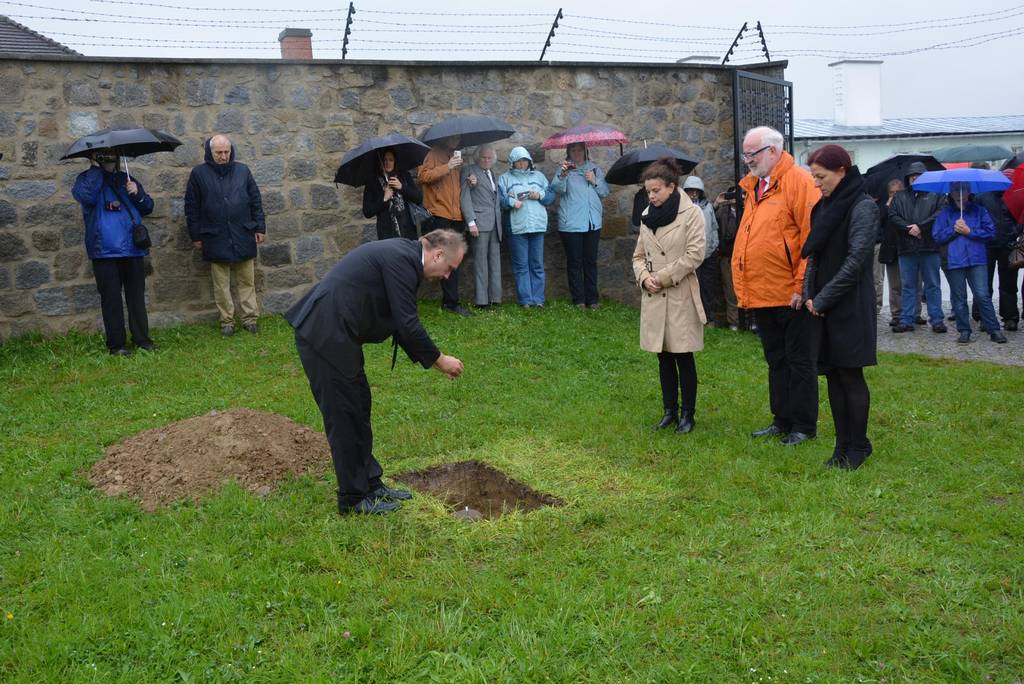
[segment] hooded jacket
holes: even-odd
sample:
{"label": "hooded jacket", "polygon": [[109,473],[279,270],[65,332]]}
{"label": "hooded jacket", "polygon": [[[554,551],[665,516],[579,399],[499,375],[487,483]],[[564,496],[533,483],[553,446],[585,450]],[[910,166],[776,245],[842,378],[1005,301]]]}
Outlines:
{"label": "hooded jacket", "polygon": [[744,208],[734,244],[732,259],[734,286],[739,306],[746,309],[789,306],[794,294],[802,295],[806,261],[799,256],[810,230],[810,213],[821,196],[808,171],[795,166],[792,155],[784,151],[770,174],[770,183],[760,199],[756,194],[757,178],[750,173],[739,182],[744,193]]}
{"label": "hooded jacket", "polygon": [[957,269],[987,265],[987,244],[996,234],[995,226],[987,210],[982,206],[973,201],[964,201],[963,218],[970,229],[970,235],[962,235],[956,232],[954,227],[960,216],[960,210],[950,198],[937,215],[932,232],[936,244],[947,246],[947,269]]}
{"label": "hooded jacket", "polygon": [[[900,255],[936,252],[940,251],[932,236],[932,230],[935,219],[941,207],[942,194],[913,190],[909,177],[923,173],[927,170],[923,163],[915,162],[909,166],[904,181],[906,189],[895,194],[888,211],[889,224],[897,232],[898,238],[897,250]],[[920,228],[921,234],[918,238],[910,235],[908,227],[914,223]]]}
{"label": "hooded jacket", "polygon": [[[601,169],[587,158],[582,165],[568,172],[566,176],[562,177],[560,168],[553,176],[550,184],[559,199],[558,218],[558,230],[565,232],[587,232],[601,229],[603,221],[603,198],[607,197],[610,191]],[[592,184],[585,180],[586,171],[594,172],[596,184]]]}
{"label": "hooded jacket", "polygon": [[248,167],[235,161],[235,148],[232,144],[229,163],[221,165],[214,162],[209,139],[205,144],[205,163],[192,169],[187,185],[184,204],[187,227],[192,241],[202,241],[203,260],[219,262],[238,262],[254,258],[257,254],[255,233],[266,233],[266,228],[260,191]]}
{"label": "hooded jacket", "polygon": [[684,191],[688,189],[696,189],[700,192],[698,200],[694,204],[700,208],[704,215],[706,244],[705,251],[705,260],[711,256],[719,247],[719,226],[714,208],[708,200],[702,179],[696,176],[688,176],[684,182],[682,187]]}
{"label": "hooded jacket", "polygon": [[92,166],[77,176],[72,191],[73,198],[81,204],[85,226],[85,246],[90,259],[141,257],[148,255],[148,250],[136,249],[132,236],[132,230],[136,224],[141,223],[141,217],[153,212],[154,202],[137,179],[133,179],[138,187],[138,192],[132,197],[125,188],[128,177],[121,171],[110,173],[97,166]]}
{"label": "hooded jacket", "polygon": [[[498,179],[498,190],[502,208],[509,209],[510,229],[513,234],[547,232],[548,214],[541,200],[522,198],[522,207],[518,209],[515,207],[519,194],[529,192],[537,192],[543,200],[548,192],[548,183],[546,178],[541,172],[534,170],[532,158],[524,147],[514,147],[510,153],[508,160],[512,168]],[[514,167],[515,162],[522,159],[529,159],[529,167],[525,170],[519,170]]]}

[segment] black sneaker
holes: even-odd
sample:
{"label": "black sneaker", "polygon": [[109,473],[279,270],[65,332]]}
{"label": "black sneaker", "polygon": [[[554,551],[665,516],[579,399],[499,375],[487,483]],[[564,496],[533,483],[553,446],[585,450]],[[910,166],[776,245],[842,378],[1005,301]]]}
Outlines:
{"label": "black sneaker", "polygon": [[412,492],[404,490],[390,488],[382,483],[368,493],[368,498],[388,500],[392,501],[405,500],[409,500],[413,498]]}
{"label": "black sneaker", "polygon": [[915,328],[913,325],[905,324],[901,323],[893,327],[892,332],[897,333],[902,333],[913,332]]}
{"label": "black sneaker", "polygon": [[968,331],[960,332],[957,342],[961,344],[965,344],[970,343],[971,339],[971,333]]}
{"label": "black sneaker", "polygon": [[915,324],[918,325],[923,325],[927,324],[927,322],[924,318],[919,316],[915,320]]}
{"label": "black sneaker", "polygon": [[1006,331],[1018,331],[1018,321],[1014,320],[1009,320],[1004,322],[1004,326],[1003,326]]}
{"label": "black sneaker", "polygon": [[352,514],[382,514],[399,510],[401,508],[400,504],[382,499],[375,499],[370,497],[366,497],[354,505],[350,506],[339,506],[339,513],[343,515]]}
{"label": "black sneaker", "polygon": [[935,333],[942,334],[947,332],[947,327],[944,323],[940,323],[932,326],[932,332]]}
{"label": "black sneaker", "polygon": [[1007,343],[1007,339],[1001,332],[997,331],[990,334],[990,340],[998,344],[1002,344]]}

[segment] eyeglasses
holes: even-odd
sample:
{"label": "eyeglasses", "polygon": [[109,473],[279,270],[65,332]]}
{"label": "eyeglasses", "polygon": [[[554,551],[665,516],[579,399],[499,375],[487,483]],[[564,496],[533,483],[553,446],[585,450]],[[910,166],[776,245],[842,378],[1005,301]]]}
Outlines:
{"label": "eyeglasses", "polygon": [[744,161],[752,161],[757,155],[771,147],[771,145],[767,145],[751,153],[742,153],[741,156]]}

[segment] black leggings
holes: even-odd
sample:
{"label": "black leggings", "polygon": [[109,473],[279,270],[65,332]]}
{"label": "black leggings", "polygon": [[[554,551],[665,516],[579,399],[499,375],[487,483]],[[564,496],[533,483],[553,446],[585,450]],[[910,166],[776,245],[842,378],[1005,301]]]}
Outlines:
{"label": "black leggings", "polygon": [[834,421],[837,445],[863,450],[870,447],[867,435],[867,429],[870,400],[870,393],[864,377],[862,368],[834,368],[826,373],[829,400]]}
{"label": "black leggings", "polygon": [[[695,409],[697,389],[697,374],[693,352],[680,353],[662,352],[658,353],[660,382],[665,410],[676,411],[680,409],[684,412],[694,413]],[[679,395],[681,390],[682,400],[680,406]]]}

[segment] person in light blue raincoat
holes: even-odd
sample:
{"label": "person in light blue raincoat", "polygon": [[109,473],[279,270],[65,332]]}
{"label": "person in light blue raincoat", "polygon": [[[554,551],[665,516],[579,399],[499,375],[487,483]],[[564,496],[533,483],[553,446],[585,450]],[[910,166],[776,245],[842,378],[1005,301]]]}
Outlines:
{"label": "person in light blue raincoat", "polygon": [[544,202],[549,195],[548,181],[542,173],[534,169],[532,157],[524,147],[518,146],[511,150],[508,159],[511,169],[499,178],[498,185],[501,207],[509,211],[509,239],[511,260],[515,279],[517,302],[524,307],[536,306],[543,307],[545,282],[544,259],[544,235],[547,231],[548,215]]}
{"label": "person in light blue raincoat", "polygon": [[566,255],[568,284],[573,304],[579,307],[598,308],[597,263],[598,249],[603,217],[603,200],[610,192],[601,169],[589,159],[586,144],[574,143],[566,147],[566,159],[552,178],[551,185],[559,199],[558,227]]}

